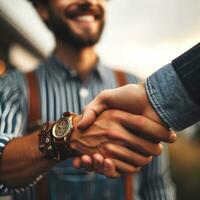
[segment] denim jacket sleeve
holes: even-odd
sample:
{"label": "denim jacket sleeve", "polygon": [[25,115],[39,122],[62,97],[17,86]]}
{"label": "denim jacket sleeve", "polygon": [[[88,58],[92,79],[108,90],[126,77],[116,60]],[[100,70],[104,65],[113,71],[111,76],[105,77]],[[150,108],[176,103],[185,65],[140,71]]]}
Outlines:
{"label": "denim jacket sleeve", "polygon": [[161,119],[171,128],[175,130],[181,130],[195,123],[200,120],[200,107],[190,96],[176,72],[173,67],[172,64],[168,64],[147,78],[145,85],[148,97],[155,110],[156,110]]}

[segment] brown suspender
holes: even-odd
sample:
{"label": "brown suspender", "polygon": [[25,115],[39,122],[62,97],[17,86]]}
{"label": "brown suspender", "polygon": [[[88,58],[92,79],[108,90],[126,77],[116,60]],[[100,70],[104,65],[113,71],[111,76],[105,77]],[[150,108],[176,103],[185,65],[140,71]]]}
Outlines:
{"label": "brown suspender", "polygon": [[[41,126],[41,104],[39,86],[35,71],[26,74],[27,78],[28,86],[28,117],[29,131],[31,132],[37,129],[40,124]],[[36,190],[37,200],[48,200],[49,198],[47,177],[45,176],[37,183]],[[126,175],[124,178],[125,198],[125,200],[133,200],[133,176],[131,175]],[[126,77],[124,73],[119,71],[114,71],[115,76],[118,83],[118,86],[122,86],[126,84],[127,84],[127,82]]]}
{"label": "brown suspender", "polygon": [[37,78],[35,72],[29,72],[31,73],[27,73],[26,75],[28,83],[28,92],[27,90],[28,96],[28,131],[31,132],[35,129],[39,127],[40,124],[41,126],[41,107],[39,87]]}
{"label": "brown suspender", "polygon": [[[133,200],[134,198],[133,179],[133,175],[125,175],[124,178],[124,182],[125,196],[125,200]],[[122,73],[124,72],[114,70],[115,77],[119,87],[122,86],[126,85],[128,83],[126,78],[125,73]]]}
{"label": "brown suspender", "polygon": [[[41,124],[41,104],[39,87],[38,78],[37,80],[36,74],[35,72],[31,72],[26,74],[28,85],[28,128],[28,132],[32,132],[38,129]],[[44,175],[42,179],[41,180],[37,182],[36,188],[36,192],[37,200],[48,200],[48,181],[46,176]]]}

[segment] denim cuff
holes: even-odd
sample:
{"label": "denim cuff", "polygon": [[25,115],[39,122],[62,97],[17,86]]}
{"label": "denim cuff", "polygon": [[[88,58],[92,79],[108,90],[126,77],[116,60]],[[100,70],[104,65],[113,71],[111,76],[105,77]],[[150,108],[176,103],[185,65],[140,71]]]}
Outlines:
{"label": "denim cuff", "polygon": [[145,83],[146,91],[149,99],[154,108],[157,112],[161,119],[171,128],[178,131],[188,127],[193,124],[200,120],[200,109],[199,105],[195,103],[185,89],[183,85],[178,76],[174,70],[172,64],[168,64],[153,74],[149,77],[147,79]]}

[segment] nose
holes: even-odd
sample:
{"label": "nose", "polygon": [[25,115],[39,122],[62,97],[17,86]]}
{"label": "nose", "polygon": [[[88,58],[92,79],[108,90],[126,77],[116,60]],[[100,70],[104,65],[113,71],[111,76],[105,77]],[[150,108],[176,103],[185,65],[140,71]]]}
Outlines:
{"label": "nose", "polygon": [[96,3],[100,0],[79,0],[79,3],[83,5],[81,6],[87,8],[93,6],[98,4]]}
{"label": "nose", "polygon": [[80,2],[89,3],[93,4],[97,3],[98,0],[80,0]]}

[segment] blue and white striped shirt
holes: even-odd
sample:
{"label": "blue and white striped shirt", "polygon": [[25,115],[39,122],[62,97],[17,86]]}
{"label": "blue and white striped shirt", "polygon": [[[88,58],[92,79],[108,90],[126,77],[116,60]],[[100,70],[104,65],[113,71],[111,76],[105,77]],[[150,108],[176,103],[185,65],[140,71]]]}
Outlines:
{"label": "blue and white striped shirt", "polygon": [[[99,62],[92,72],[88,77],[86,81],[82,82],[74,71],[70,70],[63,65],[55,56],[51,56],[40,64],[36,72],[39,81],[41,101],[41,113],[43,122],[56,120],[60,118],[63,112],[68,111],[74,112],[79,114],[86,104],[90,102],[102,89],[114,88],[118,85],[112,70]],[[123,185],[123,178],[114,179],[108,179],[101,175],[86,172],[84,169],[77,170],[72,168],[70,160],[67,160],[50,170],[48,174],[50,196],[52,200],[62,199],[71,200],[122,200],[124,196]],[[12,138],[21,136],[26,133],[27,123],[27,112],[28,108],[27,101],[27,81],[24,75],[20,71],[13,70],[0,79],[0,152],[2,153],[5,146]],[[153,159],[152,163],[147,166],[134,178],[135,198],[137,200],[143,199],[146,200],[174,200],[174,188],[169,175],[168,167],[167,154],[165,153],[160,156]],[[8,194],[12,195],[14,200],[36,200],[34,184],[31,184],[30,187],[15,189],[7,187],[1,183],[0,188],[1,194]],[[137,83],[138,79],[134,75],[126,74],[129,83]]]}

